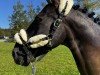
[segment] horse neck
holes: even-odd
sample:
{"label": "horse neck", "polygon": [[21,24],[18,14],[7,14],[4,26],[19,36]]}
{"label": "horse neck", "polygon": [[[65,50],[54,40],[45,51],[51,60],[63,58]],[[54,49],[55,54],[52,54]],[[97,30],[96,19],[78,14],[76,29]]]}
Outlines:
{"label": "horse neck", "polygon": [[[71,37],[69,38],[71,38],[70,42],[72,43],[68,43],[68,47],[69,47],[73,55],[73,57],[74,57],[79,70],[81,73],[81,75],[99,75],[100,71],[100,64],[98,63],[99,61],[100,63],[100,53],[99,55],[100,51],[100,27],[96,24],[89,18],[85,15],[79,11],[76,10],[76,11],[72,9],[70,13],[68,13],[70,14],[66,16],[65,22],[68,26],[70,29],[71,33]],[[94,58],[95,56],[95,60]],[[96,61],[98,60],[98,62]]]}
{"label": "horse neck", "polygon": [[69,26],[72,31],[74,35],[77,40],[83,42],[84,40],[84,43],[91,43],[91,44],[95,42],[96,43],[97,43],[99,46],[100,42],[97,42],[99,40],[100,41],[99,36],[100,38],[100,26],[96,24],[89,18],[84,14],[81,12],[77,10],[73,10],[73,8],[67,17],[66,16],[66,21],[69,25]]}

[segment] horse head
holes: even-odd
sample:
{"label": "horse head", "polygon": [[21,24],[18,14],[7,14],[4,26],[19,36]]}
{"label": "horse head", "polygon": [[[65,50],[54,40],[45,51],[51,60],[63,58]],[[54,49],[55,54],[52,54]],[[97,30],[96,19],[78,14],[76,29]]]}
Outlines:
{"label": "horse head", "polygon": [[[15,61],[16,63],[24,66],[28,66],[31,61],[30,58],[32,58],[32,61],[35,61],[36,57],[41,56],[39,55],[44,55],[50,51],[48,50],[50,50],[56,47],[61,44],[64,44],[65,38],[66,40],[66,34],[67,36],[66,30],[67,30],[64,23],[63,22],[63,17],[62,19],[58,18],[59,16],[58,9],[52,4],[48,4],[36,17],[35,19],[26,31],[22,29],[21,31],[20,29],[20,33],[16,33],[15,36],[15,38],[17,42],[15,45],[14,49],[12,53]],[[26,41],[27,43],[27,44],[25,43]]]}

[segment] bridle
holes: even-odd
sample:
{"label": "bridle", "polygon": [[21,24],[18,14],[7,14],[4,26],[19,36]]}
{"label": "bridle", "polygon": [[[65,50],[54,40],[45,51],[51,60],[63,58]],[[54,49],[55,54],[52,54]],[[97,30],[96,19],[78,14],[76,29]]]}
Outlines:
{"label": "bridle", "polygon": [[[51,48],[52,46],[51,42],[53,38],[53,36],[56,31],[59,27],[62,21],[62,19],[64,16],[65,9],[67,8],[67,2],[66,5],[62,12],[58,14],[58,18],[54,21],[50,28],[49,33],[46,38],[45,38],[41,40],[49,39],[49,43],[46,45]],[[35,71],[34,64],[32,64],[34,61],[35,63],[36,58],[33,56],[31,50],[30,52],[31,49],[29,45],[31,44],[26,42],[20,37],[23,43],[22,45],[24,50],[27,55],[32,65],[32,74],[34,75],[35,74],[34,69]],[[49,49],[48,53],[50,51]]]}
{"label": "bridle", "polygon": [[[53,36],[55,32],[59,27],[61,23],[64,16],[65,9],[67,8],[67,1],[66,4],[64,8],[61,13],[58,13],[58,17],[53,23],[50,28],[49,33],[47,37],[47,38],[51,40],[49,42],[48,45],[50,47],[52,47],[51,43]],[[51,1],[52,0],[50,0],[50,1]]]}

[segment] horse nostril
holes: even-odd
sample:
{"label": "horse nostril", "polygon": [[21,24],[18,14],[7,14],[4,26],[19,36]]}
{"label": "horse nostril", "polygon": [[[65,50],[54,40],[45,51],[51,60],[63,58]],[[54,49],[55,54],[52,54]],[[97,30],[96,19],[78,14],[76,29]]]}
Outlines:
{"label": "horse nostril", "polygon": [[13,57],[16,64],[20,64],[20,63],[17,53],[13,51],[12,54]]}
{"label": "horse nostril", "polygon": [[19,56],[19,63],[21,66],[24,62],[23,57],[21,56]]}
{"label": "horse nostril", "polygon": [[30,62],[26,54],[24,54],[20,52],[13,51],[12,54],[13,57],[16,64],[24,66],[28,66]]}
{"label": "horse nostril", "polygon": [[30,62],[28,58],[28,56],[24,56],[23,58],[23,62],[20,64],[23,66],[28,66]]}

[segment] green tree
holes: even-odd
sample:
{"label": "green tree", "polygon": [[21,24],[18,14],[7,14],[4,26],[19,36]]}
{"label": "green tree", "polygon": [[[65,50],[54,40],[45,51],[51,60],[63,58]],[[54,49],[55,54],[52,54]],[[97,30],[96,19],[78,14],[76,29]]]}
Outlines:
{"label": "green tree", "polygon": [[0,28],[0,36],[4,36],[4,32],[2,28]]}
{"label": "green tree", "polygon": [[37,6],[36,11],[37,15],[39,13],[41,9],[40,6]]}
{"label": "green tree", "polygon": [[10,17],[10,27],[12,30],[12,34],[14,34],[20,30],[21,28],[25,28],[25,29],[29,26],[29,22],[26,11],[24,10],[24,6],[22,5],[20,1],[18,1],[13,7],[13,13]]}
{"label": "green tree", "polygon": [[46,2],[42,2],[41,5],[43,8],[46,6]]}
{"label": "green tree", "polygon": [[91,10],[95,10],[99,8],[100,8],[100,0],[79,0],[81,1],[77,0],[78,1],[84,6],[85,6],[89,9]]}
{"label": "green tree", "polygon": [[31,2],[28,6],[28,16],[30,23],[34,20],[35,16],[37,15],[35,9],[32,4]]}

